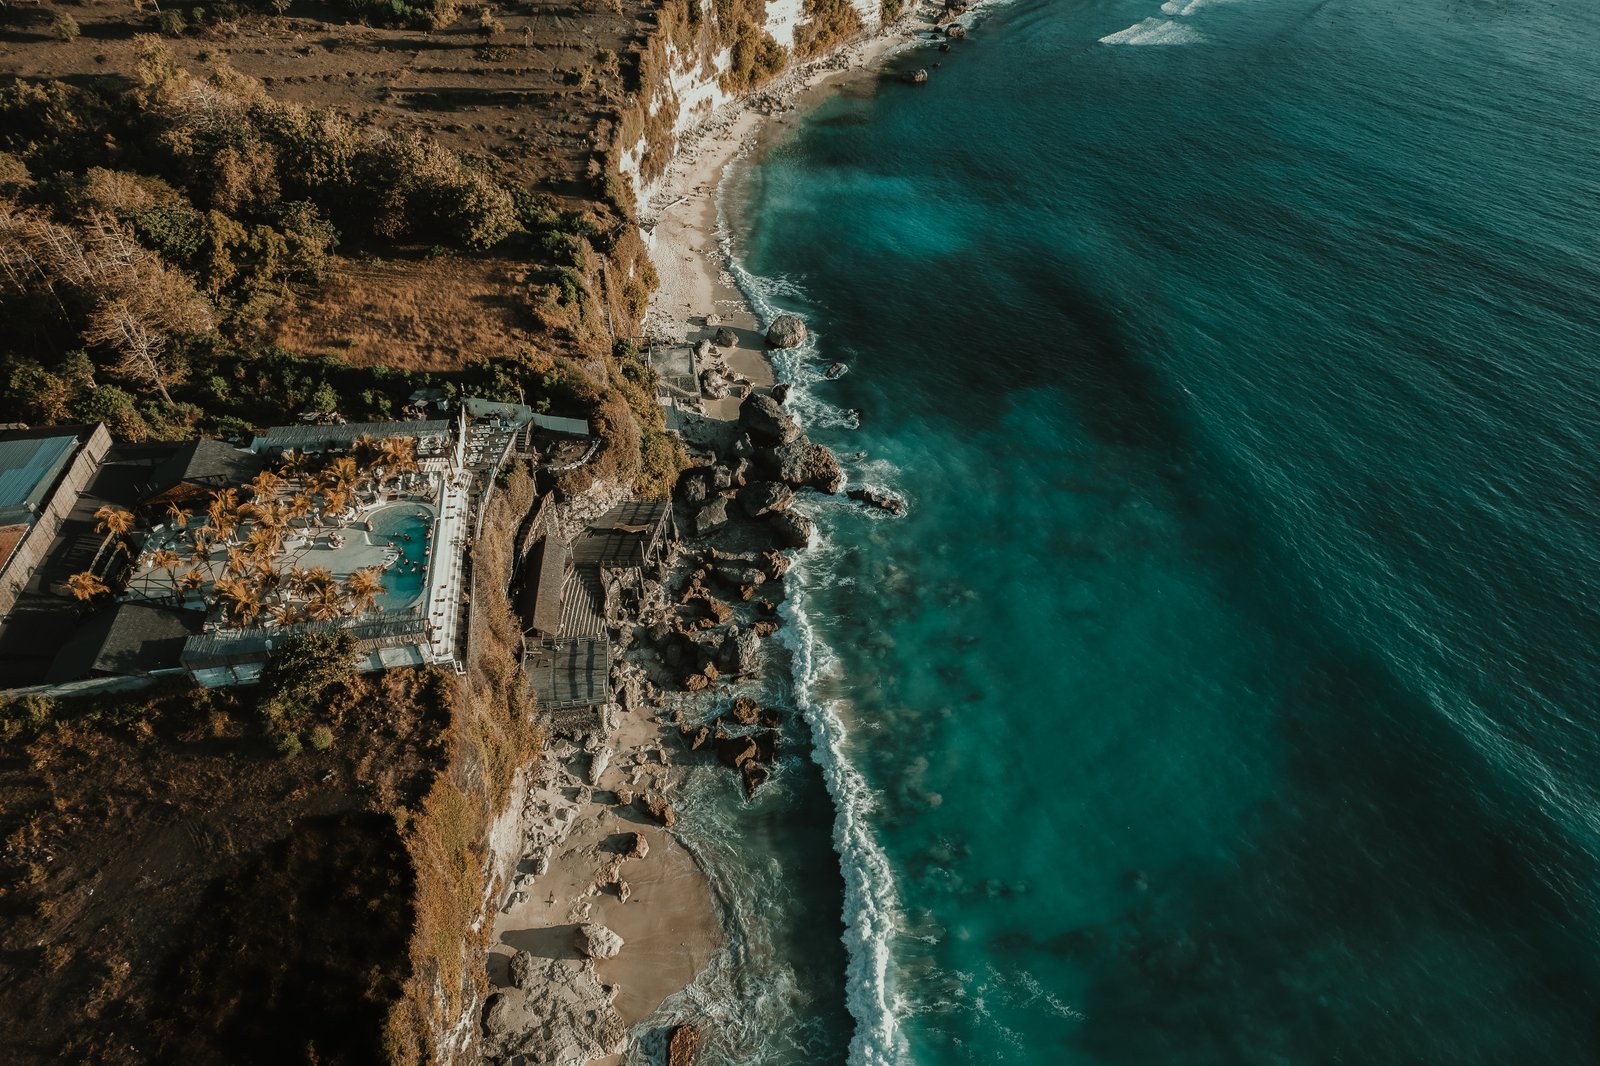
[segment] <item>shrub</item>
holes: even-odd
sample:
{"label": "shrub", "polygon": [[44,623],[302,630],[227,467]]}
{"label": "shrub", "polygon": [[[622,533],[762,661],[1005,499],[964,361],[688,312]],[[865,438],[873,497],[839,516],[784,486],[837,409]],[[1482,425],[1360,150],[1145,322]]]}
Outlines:
{"label": "shrub", "polygon": [[79,37],[81,30],[75,19],[69,13],[61,12],[56,15],[51,24],[51,32],[59,40],[65,42],[71,42]]}
{"label": "shrub", "polygon": [[309,732],[309,741],[314,750],[321,752],[328,750],[333,744],[334,736],[331,729],[325,725],[317,725]]}
{"label": "shrub", "polygon": [[291,759],[301,754],[303,748],[298,734],[291,732],[285,732],[277,736],[274,747],[278,755],[285,759]]}
{"label": "shrub", "polygon": [[157,18],[157,29],[160,34],[168,36],[180,36],[187,30],[187,21],[182,11],[175,9],[167,9],[160,12]]}

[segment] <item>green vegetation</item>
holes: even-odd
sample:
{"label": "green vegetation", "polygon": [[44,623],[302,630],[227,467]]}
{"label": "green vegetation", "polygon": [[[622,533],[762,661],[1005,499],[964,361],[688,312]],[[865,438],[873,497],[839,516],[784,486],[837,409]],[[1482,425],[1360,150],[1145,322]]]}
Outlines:
{"label": "green vegetation", "polygon": [[864,31],[864,25],[859,13],[849,0],[805,0],[804,7],[805,18],[796,29],[795,52],[802,57],[813,57]]}

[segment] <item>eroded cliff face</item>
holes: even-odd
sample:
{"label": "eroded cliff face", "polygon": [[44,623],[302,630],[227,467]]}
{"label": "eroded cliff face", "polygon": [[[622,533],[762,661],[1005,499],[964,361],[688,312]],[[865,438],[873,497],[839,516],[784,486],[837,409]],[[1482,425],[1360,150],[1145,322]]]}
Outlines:
{"label": "eroded cliff face", "polygon": [[899,0],[669,0],[654,12],[656,27],[638,57],[632,91],[625,102],[613,155],[619,175],[628,184],[636,202],[643,202],[670,162],[684,133],[702,124],[733,99],[768,82],[790,68],[860,36],[877,31],[900,6]]}

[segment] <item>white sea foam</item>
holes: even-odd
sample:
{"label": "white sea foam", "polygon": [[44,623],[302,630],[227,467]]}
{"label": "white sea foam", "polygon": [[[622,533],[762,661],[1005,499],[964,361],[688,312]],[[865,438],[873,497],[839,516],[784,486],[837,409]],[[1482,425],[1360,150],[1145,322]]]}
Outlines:
{"label": "white sea foam", "polygon": [[1109,45],[1142,46],[1172,46],[1199,43],[1205,40],[1204,36],[1191,26],[1166,19],[1151,17],[1133,26],[1101,38],[1100,43]]}

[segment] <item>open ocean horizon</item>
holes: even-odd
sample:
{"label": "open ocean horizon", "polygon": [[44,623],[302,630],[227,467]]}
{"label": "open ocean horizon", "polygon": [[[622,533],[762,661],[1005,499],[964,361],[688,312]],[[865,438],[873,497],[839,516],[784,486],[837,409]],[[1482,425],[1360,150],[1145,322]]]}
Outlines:
{"label": "open ocean horizon", "polygon": [[812,726],[814,760],[785,760],[741,857],[754,887],[722,889],[750,934],[751,991],[734,1061],[953,1064],[1578,1063],[1600,1061],[1600,744],[1595,645],[1600,636],[1600,156],[1600,7],[1524,0],[1018,0],[986,12],[948,55],[921,49],[894,62],[936,68],[923,88],[885,80],[850,87],[733,175],[721,191],[730,251],[758,311],[801,313],[814,339],[778,361],[809,434],[841,455],[851,483],[901,494],[911,512],[891,520],[842,499],[807,498],[820,544],[797,564],[786,632],[797,670],[785,693]]}

